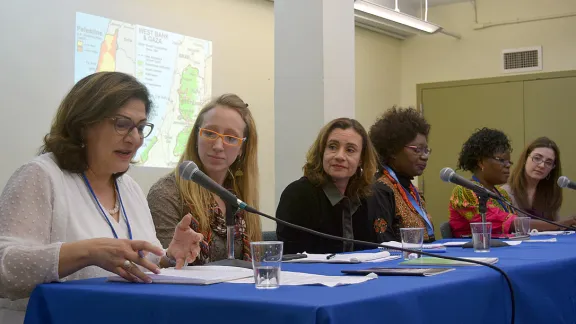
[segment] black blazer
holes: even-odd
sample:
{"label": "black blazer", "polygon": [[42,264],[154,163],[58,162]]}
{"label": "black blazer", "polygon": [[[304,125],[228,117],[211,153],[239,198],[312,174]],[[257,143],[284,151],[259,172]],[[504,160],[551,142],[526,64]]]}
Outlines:
{"label": "black blazer", "polygon": [[[314,186],[307,178],[302,177],[286,187],[281,196],[276,214],[276,218],[324,233],[339,236],[343,236],[342,211],[342,201],[333,206],[324,192],[322,186]],[[278,224],[276,230],[278,239],[284,242],[284,254],[289,254],[306,252],[311,253],[332,253],[343,252],[343,242],[323,238]],[[352,216],[354,239],[372,242],[377,242],[376,234],[373,228],[374,217],[369,216],[367,201],[362,199],[358,208]],[[354,250],[374,249],[372,247],[354,244]]]}

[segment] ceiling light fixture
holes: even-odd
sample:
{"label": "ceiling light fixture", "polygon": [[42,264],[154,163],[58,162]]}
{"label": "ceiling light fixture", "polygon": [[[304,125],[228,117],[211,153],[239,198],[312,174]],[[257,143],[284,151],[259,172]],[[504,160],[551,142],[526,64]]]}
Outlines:
{"label": "ceiling light fixture", "polygon": [[[426,32],[431,34],[442,30],[442,27],[403,13],[398,9],[398,1],[396,0],[396,8],[394,9],[388,8],[368,1],[360,0],[354,0],[354,9],[403,25]],[[426,11],[426,17],[427,15],[427,9]]]}

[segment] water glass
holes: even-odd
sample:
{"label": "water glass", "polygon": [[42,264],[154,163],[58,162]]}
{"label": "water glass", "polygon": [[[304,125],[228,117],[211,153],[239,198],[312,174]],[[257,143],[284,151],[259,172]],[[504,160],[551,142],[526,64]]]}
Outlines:
{"label": "water glass", "polygon": [[488,222],[484,223],[480,222],[481,223],[470,223],[472,233],[473,243],[474,252],[489,252],[490,250],[491,233],[492,229],[492,223]]}
{"label": "water glass", "polygon": [[517,217],[514,219],[515,235],[518,236],[522,236],[529,235],[530,231],[530,217]]}
{"label": "water glass", "polygon": [[257,289],[277,289],[280,285],[281,264],[283,252],[283,242],[279,241],[264,241],[260,242],[251,242],[250,244],[252,259],[252,264],[254,272],[255,285]]}
{"label": "water glass", "polygon": [[[424,228],[401,228],[400,231],[402,244],[402,248],[411,250],[422,251],[424,235]],[[404,260],[416,259],[422,256],[416,253],[407,252],[403,252],[403,256]]]}

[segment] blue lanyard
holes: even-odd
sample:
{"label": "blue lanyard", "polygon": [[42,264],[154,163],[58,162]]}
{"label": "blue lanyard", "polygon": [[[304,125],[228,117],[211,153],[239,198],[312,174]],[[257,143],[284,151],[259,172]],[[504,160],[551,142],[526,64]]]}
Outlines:
{"label": "blue lanyard", "polygon": [[[104,219],[105,219],[109,226],[115,238],[118,239],[118,236],[112,224],[104,211],[95,194],[92,187],[85,174],[82,172],[82,176],[86,185],[90,192],[95,202],[98,206]],[[118,185],[115,179],[114,183],[123,215],[127,226],[129,238],[131,241],[133,237],[130,224],[123,204]]]}
{"label": "blue lanyard", "polygon": [[423,219],[425,221],[429,237],[434,236],[434,231],[431,223],[427,216],[427,214],[424,210],[422,206],[418,192],[411,182],[410,187],[416,193],[416,197],[417,201],[415,200],[413,195],[405,188],[401,185],[395,173],[392,169],[387,166],[383,166],[387,171],[399,185],[404,191],[410,202],[414,208]]}
{"label": "blue lanyard", "polygon": [[[501,206],[503,210],[509,213],[511,212],[507,207],[501,200],[496,200],[498,199],[490,198],[496,201]],[[472,179],[477,182],[483,187],[481,183],[478,178],[474,175],[473,177],[472,175]],[[498,195],[499,196],[503,198],[499,191],[497,189],[496,192]]]}

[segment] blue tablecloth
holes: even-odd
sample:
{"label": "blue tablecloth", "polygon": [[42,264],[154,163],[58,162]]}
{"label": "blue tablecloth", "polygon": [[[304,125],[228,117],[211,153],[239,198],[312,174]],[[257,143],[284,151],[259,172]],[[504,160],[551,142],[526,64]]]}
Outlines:
{"label": "blue tablecloth", "polygon": [[[283,286],[276,290],[258,290],[252,285],[222,283],[209,286],[109,283],[102,279],[95,279],[40,285],[33,292],[28,307],[25,324],[46,323],[104,323],[108,324],[151,323],[388,323],[510,323],[510,295],[504,278],[497,272],[486,267],[458,267],[455,271],[432,277],[383,277],[360,284],[333,288],[318,286]],[[519,246],[492,249],[490,253],[476,254],[470,249],[448,248],[446,255],[457,256],[496,257],[501,259],[496,265],[504,269],[513,281],[516,299],[516,323],[576,323],[576,235],[558,237],[557,243],[523,243]],[[396,266],[399,261],[350,265],[320,264],[283,264],[283,270],[332,275],[340,275],[341,269],[355,269],[376,266]]]}

